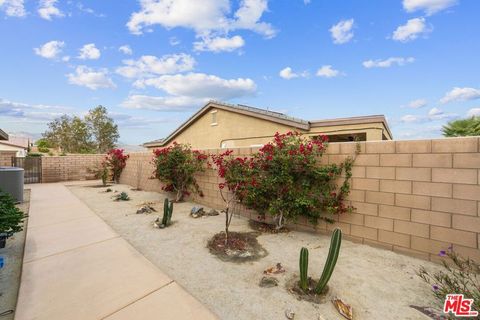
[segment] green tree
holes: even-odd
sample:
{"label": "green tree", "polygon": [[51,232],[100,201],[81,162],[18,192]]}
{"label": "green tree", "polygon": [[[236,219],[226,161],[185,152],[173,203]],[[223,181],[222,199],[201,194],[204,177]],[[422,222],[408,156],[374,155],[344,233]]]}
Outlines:
{"label": "green tree", "polygon": [[80,118],[76,116],[72,118],[66,115],[62,115],[61,117],[55,119],[48,124],[48,130],[43,134],[43,138],[48,145],[58,148],[63,152],[70,153],[88,153],[93,151],[93,144],[91,138],[91,134],[89,133],[87,124]]}
{"label": "green tree", "polygon": [[450,122],[442,128],[443,135],[446,137],[474,136],[480,136],[480,116],[474,116],[470,118],[455,120]]}
{"label": "green tree", "polygon": [[112,118],[108,117],[106,108],[101,105],[89,111],[84,119],[77,116],[71,117],[67,115],[63,115],[48,123],[48,129],[40,140],[41,145],[45,144],[51,147],[59,148],[62,153],[104,153],[114,148],[119,137],[118,128]]}
{"label": "green tree", "polygon": [[118,127],[114,122],[108,115],[107,109],[100,105],[95,108],[89,111],[89,113],[85,116],[85,120],[92,135],[95,144],[95,148],[97,153],[105,153],[114,148],[119,138]]}

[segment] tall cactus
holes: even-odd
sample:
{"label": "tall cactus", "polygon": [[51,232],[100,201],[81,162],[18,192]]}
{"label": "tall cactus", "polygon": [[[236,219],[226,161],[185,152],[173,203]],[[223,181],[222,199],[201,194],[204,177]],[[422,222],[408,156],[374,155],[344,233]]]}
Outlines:
{"label": "tall cactus", "polygon": [[333,232],[331,239],[330,247],[328,256],[321,276],[319,281],[314,291],[318,294],[322,293],[326,286],[332,274],[336,264],[339,255],[342,237],[341,229],[336,228]]}
{"label": "tall cactus", "polygon": [[303,247],[302,248],[300,252],[299,264],[300,270],[300,288],[305,291],[307,290],[308,286],[308,270],[309,252],[307,248]]}
{"label": "tall cactus", "polygon": [[[330,247],[328,256],[321,276],[319,280],[315,289],[315,294],[321,294],[324,290],[332,274],[336,264],[340,250],[342,237],[342,233],[340,229],[336,228],[333,232],[331,239]],[[301,248],[299,261],[300,273],[300,280],[299,284],[301,289],[304,291],[308,291],[308,268],[309,252],[307,248],[303,247]]]}
{"label": "tall cactus", "polygon": [[164,204],[164,211],[162,221],[162,225],[165,227],[167,227],[170,223],[173,212],[173,202],[172,202],[167,199],[165,199]]}

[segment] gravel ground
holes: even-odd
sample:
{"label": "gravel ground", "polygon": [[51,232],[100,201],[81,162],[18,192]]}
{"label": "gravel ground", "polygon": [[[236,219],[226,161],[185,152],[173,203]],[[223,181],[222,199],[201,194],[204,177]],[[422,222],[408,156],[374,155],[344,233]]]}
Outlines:
{"label": "gravel ground", "polygon": [[[20,282],[20,279],[22,266],[25,241],[27,222],[28,219],[25,219],[24,230],[7,239],[5,248],[0,249],[0,254],[4,259],[4,267],[0,269],[0,319],[3,320],[10,320],[14,318],[14,314],[9,310],[15,310]],[[29,208],[30,190],[24,190],[24,202],[17,206],[26,214],[28,214]]]}
{"label": "gravel ground", "polygon": [[[164,194],[132,190],[127,185],[116,185],[112,188],[118,192],[125,191],[130,195],[132,201],[116,202],[111,199],[113,193],[104,193],[105,188],[73,185],[68,188],[83,201],[134,247],[223,319],[285,319],[285,310],[290,309],[295,312],[295,319],[343,319],[337,312],[330,301],[335,295],[353,307],[354,319],[430,319],[408,305],[433,306],[435,302],[430,292],[430,287],[422,282],[414,273],[422,265],[430,269],[437,269],[436,264],[383,250],[343,240],[339,261],[329,284],[330,289],[324,303],[318,304],[298,300],[286,290],[286,283],[298,274],[298,257],[300,248],[304,246],[310,250],[309,274],[315,278],[320,276],[328,252],[330,239],[326,236],[295,231],[279,234],[264,234],[258,237],[258,241],[268,252],[267,256],[257,261],[241,263],[224,262],[210,254],[206,246],[208,240],[216,233],[222,231],[224,224],[224,215],[194,219],[189,216],[190,209],[196,204],[188,203],[174,204],[173,224],[165,229],[156,229],[152,227],[153,220],[162,213]],[[286,272],[277,276],[280,285],[272,288],[262,288],[258,286],[264,270],[279,262],[285,267]],[[251,231],[247,219],[234,217],[230,231]],[[155,203],[158,214],[135,214],[136,209],[145,201]]]}

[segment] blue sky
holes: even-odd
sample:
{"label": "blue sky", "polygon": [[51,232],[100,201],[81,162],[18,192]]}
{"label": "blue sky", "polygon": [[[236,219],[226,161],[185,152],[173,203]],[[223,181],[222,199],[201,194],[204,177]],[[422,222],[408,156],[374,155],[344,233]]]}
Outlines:
{"label": "blue sky", "polygon": [[369,1],[283,0],[141,0],[64,1],[44,0],[0,0],[0,127],[9,132],[25,132],[37,135],[45,130],[47,122],[60,114],[81,115],[98,104],[106,106],[119,125],[122,143],[138,144],[165,136],[210,99],[250,105],[280,111],[309,120],[385,113],[396,139],[409,139],[439,137],[441,126],[450,120],[480,113],[480,43],[479,0],[373,0]]}

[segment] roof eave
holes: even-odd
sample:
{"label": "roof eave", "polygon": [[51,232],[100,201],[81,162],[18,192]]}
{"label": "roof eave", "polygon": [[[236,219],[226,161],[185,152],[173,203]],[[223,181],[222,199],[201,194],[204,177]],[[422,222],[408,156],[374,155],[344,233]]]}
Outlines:
{"label": "roof eave", "polygon": [[291,120],[287,119],[281,119],[266,115],[264,115],[253,112],[247,110],[230,107],[229,105],[214,101],[209,101],[207,104],[194,114],[182,124],[173,132],[168,136],[161,142],[155,143],[148,143],[142,144],[146,147],[162,147],[170,142],[180,133],[185,129],[193,122],[198,118],[208,111],[212,107],[233,112],[266,120],[279,123],[296,128],[304,130],[309,130],[310,124],[305,121],[304,123]]}
{"label": "roof eave", "polygon": [[8,140],[9,138],[8,134],[1,129],[0,130],[0,140]]}

